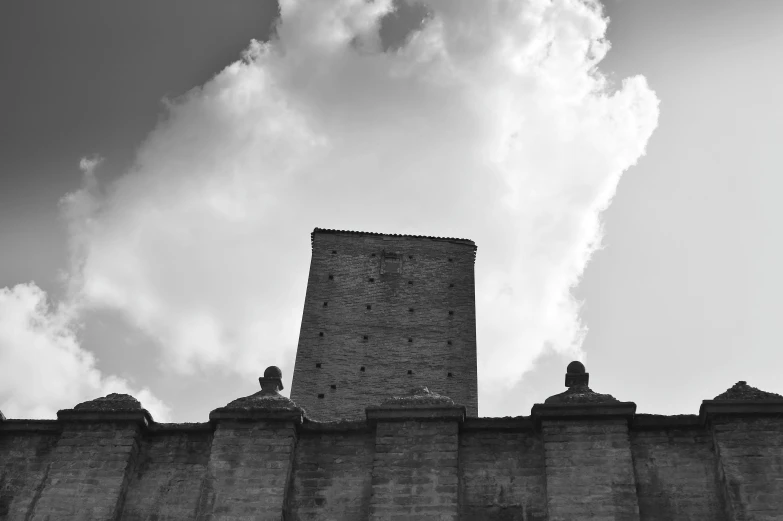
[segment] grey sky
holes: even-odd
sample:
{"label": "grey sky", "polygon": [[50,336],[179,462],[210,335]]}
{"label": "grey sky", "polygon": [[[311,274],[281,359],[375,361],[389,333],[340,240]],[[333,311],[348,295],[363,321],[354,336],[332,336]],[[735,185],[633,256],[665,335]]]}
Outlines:
{"label": "grey sky", "polygon": [[[776,369],[783,361],[776,328],[781,309],[781,248],[777,223],[782,220],[776,199],[781,187],[777,155],[783,109],[778,93],[783,59],[783,5],[776,2],[690,2],[626,0],[607,4],[611,50],[599,68],[619,79],[642,73],[661,101],[661,118],[644,157],[623,176],[616,196],[605,215],[604,249],[594,255],[575,294],[584,302],[582,317],[590,329],[584,347],[593,389],[637,402],[640,412],[696,413],[700,399],[710,398],[740,379],[768,391],[783,392]],[[62,296],[56,272],[67,267],[66,233],[58,214],[57,200],[80,186],[79,157],[96,152],[107,158],[100,177],[110,178],[123,172],[157,119],[163,96],[176,96],[205,81],[235,59],[250,39],[264,37],[276,7],[270,2],[89,2],[49,3],[34,1],[8,4],[0,18],[0,139],[0,287],[33,280],[55,297]],[[253,393],[255,384],[221,371],[177,379],[155,369],[156,347],[111,311],[92,314],[83,330],[84,346],[100,357],[99,368],[146,385],[175,408],[178,418],[195,420],[238,395]],[[547,357],[509,395],[504,414],[527,414],[532,403],[560,391],[566,361],[558,357]]]}

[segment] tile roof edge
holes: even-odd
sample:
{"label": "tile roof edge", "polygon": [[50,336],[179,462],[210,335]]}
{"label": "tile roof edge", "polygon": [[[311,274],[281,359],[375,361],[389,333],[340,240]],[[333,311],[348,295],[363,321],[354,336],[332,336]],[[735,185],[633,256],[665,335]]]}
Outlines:
{"label": "tile roof edge", "polygon": [[469,239],[450,237],[427,236],[423,235],[401,234],[372,232],[345,230],[325,229],[316,227],[311,234],[311,244],[314,233],[339,234],[359,235],[381,237],[388,237],[411,238],[436,240],[445,241],[459,241],[471,245],[476,249],[478,248],[473,241]]}

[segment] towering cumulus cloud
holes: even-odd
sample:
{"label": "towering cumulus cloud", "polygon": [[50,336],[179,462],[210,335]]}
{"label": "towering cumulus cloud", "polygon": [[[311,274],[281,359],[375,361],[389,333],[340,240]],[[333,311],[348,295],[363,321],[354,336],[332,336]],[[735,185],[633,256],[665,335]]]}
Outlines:
{"label": "towering cumulus cloud", "polygon": [[[383,42],[379,29],[395,7],[389,0],[283,0],[275,36],[266,43],[253,42],[241,58],[204,85],[169,103],[166,116],[141,147],[133,168],[115,183],[98,189],[93,181],[66,199],[76,257],[72,283],[81,306],[114,308],[157,342],[168,370],[184,373],[221,368],[254,375],[269,363],[289,363],[297,341],[309,256],[308,232],[314,227],[464,237],[478,241],[477,294],[480,379],[493,375],[493,385],[514,383],[545,348],[578,355],[585,330],[570,292],[601,239],[599,214],[610,203],[622,173],[639,159],[657,123],[658,101],[641,76],[611,86],[596,68],[610,46],[604,38],[607,24],[599,4],[585,0],[433,0],[426,3],[427,16],[404,42]],[[485,401],[481,414],[497,413]]]}

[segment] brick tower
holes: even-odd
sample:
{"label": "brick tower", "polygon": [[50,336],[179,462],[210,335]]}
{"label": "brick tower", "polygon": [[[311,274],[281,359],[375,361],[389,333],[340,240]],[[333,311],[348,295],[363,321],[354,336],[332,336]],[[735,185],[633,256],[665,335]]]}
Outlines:
{"label": "brick tower", "polygon": [[366,407],[376,405],[388,397],[402,395],[417,386],[427,386],[431,391],[451,397],[455,402],[466,406],[468,416],[477,417],[477,376],[474,266],[476,247],[473,240],[330,230],[316,228],[312,234],[312,258],[290,397],[314,420],[363,419]]}

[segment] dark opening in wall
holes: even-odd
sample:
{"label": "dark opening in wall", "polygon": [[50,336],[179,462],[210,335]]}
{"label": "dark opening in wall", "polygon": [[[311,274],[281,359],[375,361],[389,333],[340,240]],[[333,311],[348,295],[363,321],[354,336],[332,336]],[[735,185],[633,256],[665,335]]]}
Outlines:
{"label": "dark opening in wall", "polygon": [[369,282],[374,282],[374,278],[369,278],[369,280],[368,278]]}
{"label": "dark opening in wall", "polygon": [[454,287],[454,285],[455,284],[451,283],[449,285],[450,288]]}
{"label": "dark opening in wall", "polygon": [[454,311],[449,311],[449,315],[454,315]]}
{"label": "dark opening in wall", "polygon": [[332,390],[336,390],[337,386],[334,384],[333,384],[330,386]]}
{"label": "dark opening in wall", "polygon": [[414,258],[412,257],[414,256],[410,255],[407,257],[411,260]]}
{"label": "dark opening in wall", "polygon": [[361,368],[360,366],[360,371],[363,372],[365,372],[365,368],[363,365]]}
{"label": "dark opening in wall", "polygon": [[408,312],[409,311],[410,312],[414,312],[414,308],[409,308]]}
{"label": "dark opening in wall", "polygon": [[363,340],[368,340],[369,336],[368,338],[368,335],[364,335],[363,338]]}
{"label": "dark opening in wall", "polygon": [[336,254],[338,252],[336,250],[332,250],[332,254]]}
{"label": "dark opening in wall", "polygon": [[453,377],[453,374],[450,372],[448,372],[447,375],[447,377]]}
{"label": "dark opening in wall", "polygon": [[372,308],[372,306],[371,305],[367,305],[366,308],[367,310],[371,310]]}
{"label": "dark opening in wall", "polygon": [[412,338],[408,338],[408,342],[411,343],[413,342],[413,339]]}
{"label": "dark opening in wall", "polygon": [[452,341],[450,340],[448,340],[447,343],[448,345],[452,345]]}
{"label": "dark opening in wall", "polygon": [[329,280],[333,280],[334,278],[334,276],[333,275],[329,275],[328,278]]}
{"label": "dark opening in wall", "polygon": [[328,302],[324,302],[323,305],[325,307],[329,306],[328,305]]}
{"label": "dark opening in wall", "polygon": [[407,374],[410,375],[414,374],[413,373],[413,372],[412,370],[408,370]]}
{"label": "dark opening in wall", "polygon": [[322,399],[326,396],[323,394],[318,394],[318,398],[321,399]]}
{"label": "dark opening in wall", "polygon": [[408,281],[408,284],[411,285],[413,284],[413,281]]}
{"label": "dark opening in wall", "polygon": [[324,336],[324,333],[323,332],[319,332],[319,336],[322,337]]}
{"label": "dark opening in wall", "polygon": [[453,259],[452,258],[448,258],[448,262],[453,262]]}
{"label": "dark opening in wall", "polygon": [[376,257],[376,253],[372,253],[371,255],[372,257]]}
{"label": "dark opening in wall", "polygon": [[322,366],[322,364],[320,363],[316,363],[316,368],[321,368]]}

